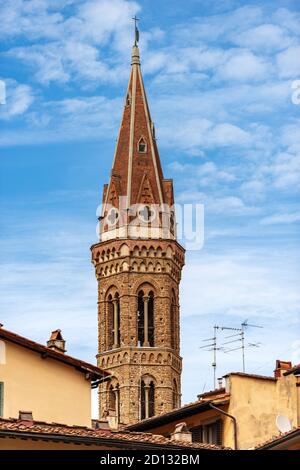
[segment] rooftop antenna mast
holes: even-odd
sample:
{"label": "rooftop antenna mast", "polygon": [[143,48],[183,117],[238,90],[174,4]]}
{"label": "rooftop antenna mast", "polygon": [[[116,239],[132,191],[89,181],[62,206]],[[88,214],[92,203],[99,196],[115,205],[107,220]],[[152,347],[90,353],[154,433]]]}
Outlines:
{"label": "rooftop antenna mast", "polygon": [[[234,339],[227,342],[223,343],[223,345],[230,344],[236,342],[241,342],[241,346],[232,349],[226,350],[224,351],[227,353],[238,350],[242,350],[242,370],[245,374],[245,329],[248,327],[252,327],[263,328],[262,326],[256,325],[248,324],[248,320],[246,320],[242,323],[241,324],[241,328],[225,327],[220,327],[222,331],[223,330],[227,330],[236,331],[238,332],[234,334],[227,337],[227,338],[238,337],[237,339]],[[248,347],[259,347],[260,343],[248,343]]]}
{"label": "rooftop antenna mast", "polygon": [[[248,318],[241,323],[241,332],[242,350],[243,370],[244,373],[245,371],[245,329],[248,327],[263,328],[263,327],[259,325],[249,324],[248,322]],[[259,347],[259,343],[249,343],[248,346],[253,347]]]}
{"label": "rooftop antenna mast", "polygon": [[217,331],[220,327],[216,325],[212,328],[214,328],[214,336],[211,338],[206,339],[202,340],[203,342],[210,341],[211,343],[212,344],[207,344],[203,346],[200,346],[199,349],[203,349],[207,351],[213,351],[213,361],[211,365],[212,365],[213,369],[213,377],[214,389],[216,389],[216,378],[217,358],[217,352],[218,350],[222,350],[224,348],[217,347]]}

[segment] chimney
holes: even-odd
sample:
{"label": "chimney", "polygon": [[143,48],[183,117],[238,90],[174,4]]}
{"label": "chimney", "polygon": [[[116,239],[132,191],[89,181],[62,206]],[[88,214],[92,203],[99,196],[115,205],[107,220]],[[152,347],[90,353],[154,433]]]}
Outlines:
{"label": "chimney", "polygon": [[292,364],[290,361],[286,361],[276,360],[276,369],[274,370],[274,374],[275,378],[279,378],[282,377],[283,373],[288,370],[292,368]]}
{"label": "chimney", "polygon": [[26,423],[26,424],[33,423],[33,415],[32,411],[21,411],[20,409],[19,414],[19,420]]}
{"label": "chimney", "polygon": [[57,352],[64,353],[66,352],[65,347],[65,341],[62,336],[61,331],[59,328],[51,333],[50,339],[47,342],[47,347]]}
{"label": "chimney", "polygon": [[177,441],[188,442],[192,442],[192,433],[189,431],[185,422],[183,422],[175,425],[175,429],[173,433],[171,435],[171,441]]}

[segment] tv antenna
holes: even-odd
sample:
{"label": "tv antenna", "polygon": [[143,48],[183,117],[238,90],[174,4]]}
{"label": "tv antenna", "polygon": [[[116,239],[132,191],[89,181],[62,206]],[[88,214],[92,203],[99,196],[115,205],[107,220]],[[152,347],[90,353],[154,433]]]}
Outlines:
{"label": "tv antenna", "polygon": [[[224,343],[223,342],[224,345],[233,343],[238,342],[240,342],[240,346],[230,349],[223,351],[226,353],[232,352],[237,350],[241,350],[242,352],[242,371],[245,373],[245,333],[246,328],[250,327],[263,328],[263,327],[259,325],[249,324],[248,322],[248,318],[241,323],[241,327],[239,328],[225,327],[221,327],[222,330],[228,330],[237,331],[237,333],[229,336],[227,338],[237,337],[238,338]],[[261,343],[257,342],[247,343],[247,348],[254,347],[260,347]]]}
{"label": "tv antenna", "polygon": [[214,336],[211,338],[205,339],[201,341],[206,342],[210,342],[210,344],[205,344],[204,346],[200,346],[199,349],[202,349],[208,351],[213,351],[213,361],[211,365],[212,365],[213,369],[213,377],[214,389],[216,389],[216,378],[217,358],[217,351],[223,350],[225,348],[221,347],[217,347],[217,331],[220,327],[216,325],[213,327],[214,331]]}

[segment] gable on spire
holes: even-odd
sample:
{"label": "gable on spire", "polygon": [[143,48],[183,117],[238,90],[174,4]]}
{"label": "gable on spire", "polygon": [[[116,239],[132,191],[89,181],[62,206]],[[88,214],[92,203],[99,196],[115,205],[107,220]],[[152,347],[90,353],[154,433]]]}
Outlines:
{"label": "gable on spire", "polygon": [[142,204],[153,204],[155,203],[153,193],[151,186],[151,184],[147,175],[147,173],[144,173],[144,174],[140,187],[138,195],[138,202]]}

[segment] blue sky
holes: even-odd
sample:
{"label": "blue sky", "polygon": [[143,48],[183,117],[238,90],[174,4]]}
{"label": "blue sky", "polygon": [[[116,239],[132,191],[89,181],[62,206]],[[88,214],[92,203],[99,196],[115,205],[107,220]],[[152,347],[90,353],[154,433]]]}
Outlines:
{"label": "blue sky", "polygon": [[[215,323],[237,327],[245,318],[265,328],[248,330],[248,340],[261,342],[261,348],[247,351],[247,371],[267,374],[273,371],[275,358],[300,361],[299,318],[299,221],[300,159],[299,106],[292,102],[292,82],[300,78],[300,9],[298,1],[259,1],[149,0],[135,2],[120,0],[73,1],[69,0],[9,0],[0,3],[0,78],[6,82],[6,104],[0,105],[1,251],[1,321],[5,327],[42,342],[46,341],[52,329],[61,328],[66,339],[69,353],[93,361],[97,346],[96,284],[88,246],[96,241],[96,209],[101,197],[102,184],[108,180],[129,71],[133,29],[131,17],[136,13],[140,18],[142,68],[165,175],[174,178],[177,202],[199,202],[205,204],[205,245],[199,252],[188,252],[181,286],[182,354],[184,359],[183,402],[193,400],[200,391],[213,387],[210,353],[199,350],[203,338],[210,337]],[[218,356],[218,375],[241,368],[240,352]]]}

